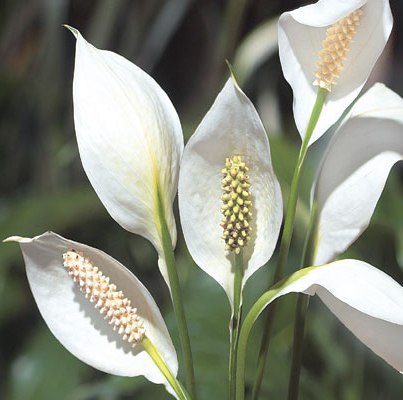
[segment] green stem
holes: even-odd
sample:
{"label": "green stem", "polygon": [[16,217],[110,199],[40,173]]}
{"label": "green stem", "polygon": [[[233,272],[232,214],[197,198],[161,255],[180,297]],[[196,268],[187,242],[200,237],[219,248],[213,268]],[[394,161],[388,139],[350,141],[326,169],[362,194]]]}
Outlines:
{"label": "green stem", "polygon": [[245,384],[245,367],[247,343],[251,329],[258,317],[268,305],[272,301],[277,297],[282,290],[317,267],[310,267],[296,272],[287,278],[282,280],[261,296],[254,304],[247,315],[242,325],[239,336],[238,343],[237,363],[236,374],[236,400],[244,400]]}
{"label": "green stem", "polygon": [[[288,390],[288,400],[297,400],[299,392],[299,384],[302,359],[304,337],[305,325],[309,303],[309,296],[302,294],[298,294],[296,311],[294,325],[293,349]],[[317,204],[313,203],[311,210],[310,218],[303,251],[301,258],[301,266],[312,265],[313,261],[313,251],[315,234],[315,230],[317,219]]]}
{"label": "green stem", "polygon": [[167,380],[170,385],[175,392],[178,396],[180,400],[190,400],[189,396],[179,383],[162,357],[159,351],[149,339],[145,336],[142,341],[142,345],[151,358]]}
{"label": "green stem", "polygon": [[193,399],[196,400],[195,382],[192,353],[186,320],[183,305],[180,287],[170,233],[168,228],[162,198],[158,189],[158,213],[160,224],[162,242],[164,255],[167,268],[169,282],[174,311],[175,312],[180,340],[186,372],[186,385]]}
{"label": "green stem", "polygon": [[236,381],[236,369],[237,351],[239,331],[242,309],[242,282],[244,270],[243,259],[243,253],[242,249],[239,255],[235,255],[234,276],[234,307],[233,314],[230,325],[231,336],[230,343],[229,370],[229,399],[232,400],[235,398]]}
{"label": "green stem", "polygon": [[[307,126],[306,133],[303,140],[291,184],[290,195],[288,201],[283,231],[281,240],[278,260],[273,282],[277,282],[282,278],[288,257],[290,244],[292,236],[294,224],[301,175],[309,144],[311,138],[322,110],[328,92],[324,89],[320,88],[318,91],[316,100]],[[257,400],[259,395],[270,343],[272,328],[276,313],[276,305],[273,305],[266,319],[261,345],[258,358],[258,365],[252,393],[252,399]]]}
{"label": "green stem", "polygon": [[317,211],[318,209],[316,201],[314,201],[311,207],[309,221],[302,254],[301,257],[301,267],[313,264],[314,256],[314,252],[316,248],[316,243],[315,243],[317,232]]}
{"label": "green stem", "polygon": [[297,308],[295,316],[294,327],[292,362],[290,372],[288,391],[288,400],[294,400],[298,399],[299,387],[299,382],[301,366],[303,346],[305,324],[307,312],[309,304],[309,296],[299,293],[297,299]]}

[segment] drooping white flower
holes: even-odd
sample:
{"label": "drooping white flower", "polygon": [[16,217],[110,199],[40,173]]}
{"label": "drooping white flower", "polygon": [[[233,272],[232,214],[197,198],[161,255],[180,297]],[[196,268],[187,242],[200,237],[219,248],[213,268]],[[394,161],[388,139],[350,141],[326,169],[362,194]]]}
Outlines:
{"label": "drooping white flower", "polygon": [[309,143],[318,139],[331,125],[335,123],[360,92],[381,52],[384,48],[392,29],[393,21],[388,0],[320,0],[316,3],[282,14],[279,20],[279,53],[284,76],[291,86],[294,94],[294,116],[299,133],[303,139],[319,86],[329,90],[321,115]]}
{"label": "drooping white flower", "polygon": [[268,261],[274,250],[277,240],[282,218],[282,201],[280,187],[272,167],[269,145],[265,130],[253,105],[233,79],[229,79],[212,106],[187,144],[182,158],[179,182],[179,208],[184,236],[189,250],[196,263],[223,287],[232,305],[234,290],[234,254],[243,247],[244,273],[243,285],[254,272]]}
{"label": "drooping white flower", "polygon": [[173,393],[161,372],[141,345],[144,334],[155,345],[172,372],[176,375],[178,368],[176,353],[164,321],[156,304],[149,292],[131,272],[116,260],[99,250],[64,238],[52,232],[48,232],[34,238],[12,237],[6,240],[19,242],[24,257],[27,275],[33,295],[43,318],[54,335],[68,351],[90,366],[110,374],[132,377],[142,375],[154,383],[164,383],[168,391]]}
{"label": "drooping white flower", "polygon": [[[138,67],[119,55],[109,51],[99,50],[86,41],[76,29],[69,28],[77,38],[75,67],[73,85],[74,120],[80,155],[86,174],[102,202],[112,217],[126,230],[141,235],[151,241],[162,258],[161,234],[159,230],[158,201],[161,200],[173,243],[176,244],[176,229],[172,208],[172,204],[176,195],[180,159],[183,149],[183,137],[180,122],[174,107],[166,94],[152,78]],[[168,283],[165,263],[160,261],[160,270]]]}
{"label": "drooping white flower", "polygon": [[362,261],[345,259],[322,266],[304,269],[296,272],[274,289],[266,302],[266,306],[279,297],[292,292],[303,293],[311,296],[317,295],[339,320],[362,342],[399,372],[403,373],[403,348],[400,343],[403,335],[403,287],[387,275],[378,269]]}
{"label": "drooping white flower", "polygon": [[316,204],[318,215],[315,239],[316,251],[313,264],[317,265],[331,261],[348,247],[367,227],[383,189],[392,166],[398,161],[403,159],[403,99],[382,84],[376,84],[357,101],[338,129],[329,145],[327,153],[324,158],[318,175],[313,193],[313,200]]}

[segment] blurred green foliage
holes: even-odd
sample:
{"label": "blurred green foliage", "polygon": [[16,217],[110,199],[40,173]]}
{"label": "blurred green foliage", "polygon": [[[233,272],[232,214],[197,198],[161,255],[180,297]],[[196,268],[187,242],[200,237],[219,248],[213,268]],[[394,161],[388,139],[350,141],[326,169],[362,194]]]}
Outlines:
{"label": "blurred green foliage", "polygon": [[[81,167],[74,135],[71,88],[74,60],[74,39],[61,25],[67,23],[78,28],[92,44],[120,53],[140,66],[155,77],[173,101],[181,118],[186,139],[190,136],[228,76],[224,60],[232,62],[246,92],[255,103],[270,135],[273,160],[286,199],[299,143],[291,112],[291,93],[281,74],[276,48],[276,17],[283,11],[303,5],[305,1],[231,0],[115,0],[44,0],[40,1],[4,0],[0,3],[0,151],[1,169],[0,226],[1,239],[11,235],[31,236],[49,230],[102,249],[129,266],[147,286],[159,304],[176,344],[177,334],[167,289],[158,271],[155,252],[147,242],[124,231],[107,214],[89,184]],[[50,333],[36,308],[25,277],[22,258],[16,245],[2,243],[0,252],[0,398],[8,400],[39,400],[152,399],[169,397],[161,387],[150,384],[141,377],[132,379],[106,375],[83,364],[67,352]],[[301,382],[301,399],[402,399],[403,379],[353,337],[315,298],[310,308]],[[226,395],[229,305],[223,291],[194,265],[181,238],[176,252],[193,348],[200,399],[223,399]],[[402,169],[397,166],[392,172],[370,227],[348,252],[347,256],[363,259],[381,268],[403,284],[403,240]],[[295,299],[291,296],[281,302],[262,398],[280,399],[286,397]],[[394,33],[380,67],[375,70],[372,80],[382,80],[402,95],[403,41],[403,3],[391,0],[395,21]],[[310,184],[325,145],[319,143],[313,147],[305,174],[288,271],[297,267],[307,221]],[[257,272],[246,286],[245,310],[267,288],[275,256],[268,266]],[[252,382],[260,337],[260,320],[251,335],[246,382]]]}

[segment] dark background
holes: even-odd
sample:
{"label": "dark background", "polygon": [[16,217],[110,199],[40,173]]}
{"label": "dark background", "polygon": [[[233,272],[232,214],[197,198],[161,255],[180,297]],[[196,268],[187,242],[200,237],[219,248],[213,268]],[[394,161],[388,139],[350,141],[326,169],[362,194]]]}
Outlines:
{"label": "dark background", "polygon": [[[75,39],[61,24],[67,23],[79,29],[86,39],[98,47],[115,51],[140,66],[154,77],[169,95],[179,113],[187,140],[209,107],[228,76],[225,58],[231,62],[243,88],[256,106],[269,133],[275,169],[281,183],[284,199],[288,196],[289,184],[300,142],[291,114],[292,94],[282,75],[276,48],[275,23],[281,12],[304,5],[305,1],[225,0],[102,0],[45,0],[39,1],[3,0],[0,4],[0,239],[12,235],[33,236],[49,230],[104,250],[131,268],[150,290],[160,307],[176,344],[177,338],[168,291],[158,271],[155,251],[147,241],[123,230],[110,218],[93,191],[82,169],[75,139],[72,110],[72,84]],[[67,352],[49,332],[36,307],[25,276],[22,257],[16,244],[0,244],[0,399],[15,400],[153,399],[169,397],[161,387],[150,384],[143,378],[126,378],[109,376],[84,365]],[[403,378],[352,336],[315,298],[310,307],[301,381],[301,399],[402,399]],[[193,348],[200,399],[223,399],[226,395],[229,305],[225,295],[218,285],[194,265],[180,235],[176,252]],[[403,250],[402,169],[397,166],[392,171],[369,228],[344,256],[359,258],[379,267],[403,284]],[[280,399],[286,398],[295,298],[290,296],[281,303],[262,398]],[[380,80],[403,96],[403,4],[397,0],[391,0],[395,23],[390,41],[370,81]],[[288,271],[297,268],[308,215],[307,199],[315,166],[325,146],[320,140],[312,149],[304,178]],[[246,310],[267,287],[275,261],[275,256],[267,266],[254,275],[246,287]],[[242,42],[261,25],[269,31],[263,37],[255,39],[254,45],[264,50],[261,58],[257,50],[249,54],[242,51]],[[260,337],[259,327],[253,331],[248,360],[247,381],[252,381]]]}

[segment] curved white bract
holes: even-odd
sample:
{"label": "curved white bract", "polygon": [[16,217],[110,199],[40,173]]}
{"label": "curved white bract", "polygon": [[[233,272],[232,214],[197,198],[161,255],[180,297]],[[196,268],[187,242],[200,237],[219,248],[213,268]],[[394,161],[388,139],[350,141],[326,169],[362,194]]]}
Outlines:
{"label": "curved white bract", "polygon": [[118,334],[94,305],[86,298],[63,265],[63,254],[72,250],[83,254],[109,278],[111,283],[115,284],[131,302],[132,306],[137,308],[137,313],[144,323],[145,334],[158,349],[167,364],[175,375],[178,369],[177,356],[164,321],[156,304],[148,291],[130,271],[117,261],[102,251],[64,238],[52,232],[48,232],[33,239],[14,237],[7,240],[19,242],[24,257],[27,275],[33,295],[43,318],[54,335],[66,349],[82,361],[95,368],[111,374],[125,376],[135,376],[142,375],[154,383],[163,383],[171,393],[171,390],[163,375],[139,343],[133,347]]}
{"label": "curved white bract", "polygon": [[326,29],[359,8],[363,11],[357,28],[336,83],[328,94],[319,120],[310,141],[311,145],[315,141],[332,125],[338,120],[346,109],[358,95],[366,81],[374,65],[384,48],[392,29],[393,21],[388,0],[320,0],[316,3],[292,11],[283,13],[279,20],[279,51],[281,64],[285,78],[291,86],[294,94],[294,116],[297,127],[302,138],[304,137],[309,119],[317,96],[317,86],[312,85],[315,79],[316,64],[319,60],[319,52],[322,48],[322,43],[326,36]]}
{"label": "curved white bract", "polygon": [[403,99],[392,91],[381,84],[376,84],[356,102],[351,111],[339,128],[329,145],[316,181],[313,198],[318,208],[318,216],[315,239],[316,250],[314,260],[315,265],[329,262],[346,249],[365,229],[368,225],[381,194],[392,166],[398,161],[403,159]]}
{"label": "curved white bract", "polygon": [[[75,67],[73,85],[74,120],[80,155],[85,172],[103,204],[114,219],[128,231],[141,235],[151,241],[161,256],[162,250],[157,210],[159,190],[174,246],[176,239],[176,229],[172,208],[172,204],[176,195],[180,159],[183,149],[183,137],[179,118],[169,98],[156,82],[145,72],[124,58],[110,51],[99,50],[86,41],[76,29],[69,28],[77,38]],[[161,271],[168,283],[165,262],[159,262]]]}
{"label": "curved white bract", "polygon": [[279,297],[292,292],[304,293],[312,296],[317,295],[339,320],[362,342],[399,372],[403,373],[403,348],[400,343],[403,335],[403,287],[387,275],[378,269],[368,264],[358,260],[350,260],[346,259],[321,266],[299,271],[284,282],[279,291],[270,300],[267,305]]}
{"label": "curved white bract", "polygon": [[187,144],[182,158],[179,183],[179,207],[182,227],[188,248],[195,262],[224,288],[232,305],[233,297],[234,279],[233,260],[234,254],[225,250],[225,243],[223,239],[223,229],[220,225],[223,217],[221,210],[222,204],[222,172],[226,158],[240,155],[248,167],[252,205],[251,238],[243,250],[244,266],[244,283],[254,272],[268,261],[274,250],[278,236],[282,218],[282,201],[280,187],[273,170],[267,136],[255,108],[233,79],[229,79],[212,106]]}

